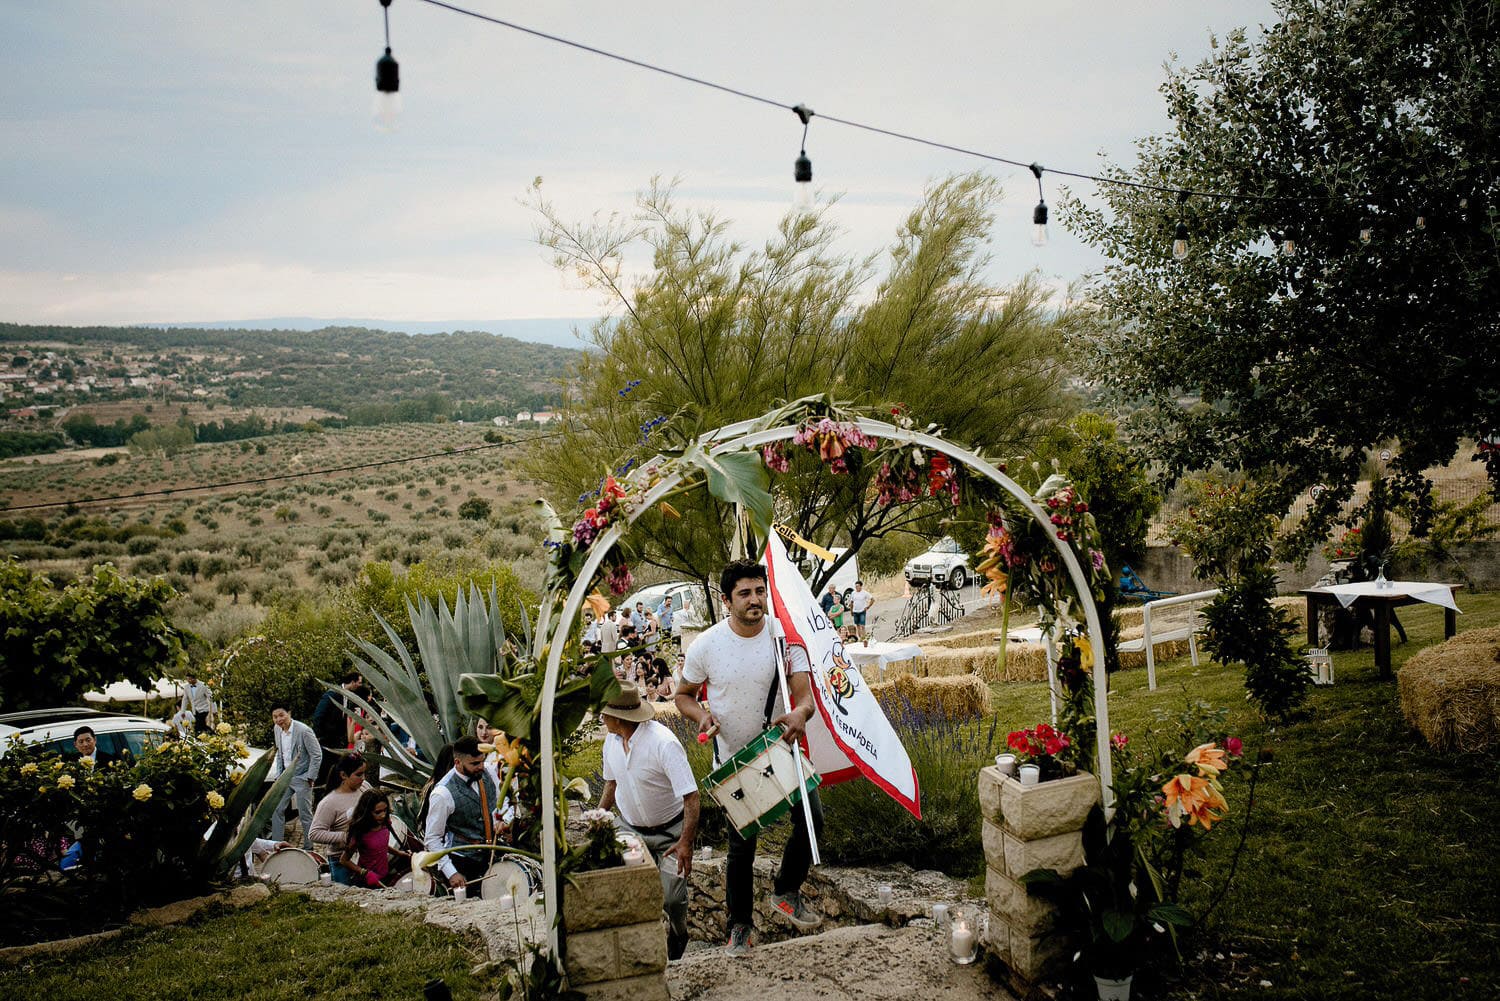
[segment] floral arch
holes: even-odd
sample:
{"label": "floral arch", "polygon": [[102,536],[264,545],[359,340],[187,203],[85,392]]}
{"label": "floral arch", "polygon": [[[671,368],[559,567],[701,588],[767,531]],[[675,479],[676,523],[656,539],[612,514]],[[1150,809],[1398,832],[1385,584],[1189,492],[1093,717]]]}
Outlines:
{"label": "floral arch", "polygon": [[[872,418],[839,407],[823,396],[796,401],[757,418],[721,427],[636,467],[621,485],[609,480],[599,506],[609,508],[609,518],[592,521],[586,533],[572,533],[553,515],[548,546],[553,555],[548,589],[536,627],[534,646],[538,661],[546,661],[540,687],[540,762],[542,790],[557,790],[553,720],[567,638],[607,560],[640,516],[673,494],[702,484],[718,499],[740,505],[764,536],[770,529],[772,506],[761,450],[795,440],[802,443],[830,433],[843,433],[858,446],[888,441],[946,457],[1000,490],[1046,537],[1082,610],[1083,627],[1094,649],[1101,650],[1102,630],[1093,596],[1103,567],[1097,560],[1087,568],[1069,540],[1071,517],[1060,517],[980,453],[945,441],[940,435]],[[1097,772],[1107,813],[1112,805],[1106,671],[1093,671]],[[556,887],[559,862],[557,796],[542,795],[542,841],[545,887]],[[550,947],[557,951],[557,893],[547,892],[545,902]]]}

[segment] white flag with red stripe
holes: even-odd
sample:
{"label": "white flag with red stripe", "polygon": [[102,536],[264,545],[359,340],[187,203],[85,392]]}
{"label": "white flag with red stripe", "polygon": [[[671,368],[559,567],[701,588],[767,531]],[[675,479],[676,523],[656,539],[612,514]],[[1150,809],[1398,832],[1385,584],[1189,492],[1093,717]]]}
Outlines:
{"label": "white flag with red stripe", "polygon": [[765,553],[775,623],[789,644],[803,648],[812,666],[813,688],[817,711],[807,727],[808,754],[826,784],[843,782],[863,774],[920,820],[920,795],[917,777],[905,749],[857,668],[847,658],[841,638],[790,559],[780,538],[772,532]]}

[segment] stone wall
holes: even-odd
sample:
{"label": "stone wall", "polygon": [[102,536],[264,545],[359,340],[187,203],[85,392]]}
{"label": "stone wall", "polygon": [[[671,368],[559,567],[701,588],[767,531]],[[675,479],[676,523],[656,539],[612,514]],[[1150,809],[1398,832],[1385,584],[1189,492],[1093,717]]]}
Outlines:
{"label": "stone wall", "polygon": [[663,897],[659,875],[655,865],[641,864],[575,874],[563,893],[564,963],[570,985],[592,1001],[668,1001],[664,972],[667,964],[666,943],[661,914]]}
{"label": "stone wall", "polygon": [[[915,871],[902,864],[874,868],[814,866],[803,888],[804,899],[826,918],[818,930],[863,924],[882,923],[899,927],[930,915],[933,902],[954,903],[967,897],[967,883],[932,870]],[[717,852],[711,860],[695,860],[690,880],[689,931],[690,939],[718,944],[727,940],[727,921],[724,884],[727,855]],[[794,938],[798,933],[774,916],[769,900],[779,859],[764,849],[755,864],[754,887],[755,899],[754,922],[758,940],[763,943]],[[890,884],[894,893],[888,906],[880,902],[879,885]]]}

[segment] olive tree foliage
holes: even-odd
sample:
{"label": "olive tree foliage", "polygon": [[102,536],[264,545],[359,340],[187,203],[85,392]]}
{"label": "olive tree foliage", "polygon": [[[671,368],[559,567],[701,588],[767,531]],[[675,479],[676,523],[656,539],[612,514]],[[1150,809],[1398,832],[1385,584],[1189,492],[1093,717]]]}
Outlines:
{"label": "olive tree foliage", "polygon": [[[1150,445],[1170,476],[1219,464],[1267,484],[1266,503],[1283,511],[1298,494],[1323,483],[1308,516],[1283,543],[1283,556],[1299,556],[1325,535],[1329,523],[1352,494],[1368,449],[1394,440],[1393,488],[1409,498],[1418,535],[1433,508],[1423,469],[1452,460],[1471,439],[1500,431],[1500,200],[1495,156],[1500,98],[1500,8],[1486,0],[1321,3],[1280,0],[1278,21],[1253,40],[1243,29],[1210,41],[1210,55],[1192,66],[1170,65],[1162,88],[1173,129],[1139,141],[1135,165],[1110,169],[1113,176],[1169,190],[1103,186],[1103,208],[1066,200],[1066,224],[1111,259],[1090,290],[1101,320],[1083,341],[1090,374],[1135,409],[1131,430]],[[1235,193],[1261,199],[1233,202],[1195,195],[1180,201],[1173,188]],[[1191,253],[1180,263],[1169,252],[1179,220],[1189,232]],[[1288,238],[1295,253],[1278,252]]]}
{"label": "olive tree foliage", "polygon": [[[884,264],[839,256],[829,209],[788,214],[764,246],[754,251],[731,239],[727,223],[708,212],[686,212],[674,205],[671,188],[657,183],[639,197],[635,214],[572,225],[534,190],[531,202],[540,217],[539,238],[560,269],[570,271],[604,295],[612,313],[590,331],[596,347],[577,364],[574,392],[558,430],[532,446],[525,469],[565,511],[587,502],[605,474],[651,458],[664,421],[678,434],[691,434],[762,415],[778,403],[820,394],[888,416],[893,405],[904,404],[921,427],[930,423],[951,438],[1002,456],[1026,451],[1071,410],[1060,353],[1072,315],[1051,310],[1044,287],[1032,276],[1001,289],[984,280],[986,240],[999,187],[979,174],[935,182],[901,225]],[[932,533],[948,510],[936,499],[879,507],[868,488],[877,470],[851,457],[849,472],[837,475],[807,453],[791,455],[795,475],[777,478],[777,518],[815,542],[858,549],[865,541],[901,531]],[[672,519],[655,512],[644,517],[644,562],[707,583],[729,555],[732,513],[704,493]],[[625,255],[641,243],[652,252],[650,270],[627,281]]]}

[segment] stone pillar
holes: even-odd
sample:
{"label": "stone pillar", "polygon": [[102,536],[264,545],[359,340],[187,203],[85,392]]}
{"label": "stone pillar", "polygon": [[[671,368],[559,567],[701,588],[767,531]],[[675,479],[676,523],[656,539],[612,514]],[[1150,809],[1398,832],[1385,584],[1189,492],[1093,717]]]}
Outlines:
{"label": "stone pillar", "polygon": [[1099,779],[1087,772],[1026,787],[991,766],[982,769],[979,776],[983,845],[987,862],[986,897],[990,913],[988,948],[1008,968],[1017,991],[1024,992],[1043,976],[1065,962],[1073,945],[1055,931],[1057,909],[1040,898],[1032,897],[1019,881],[1024,874],[1036,868],[1051,868],[1066,876],[1084,863],[1081,832],[1090,809],[1100,800]]}
{"label": "stone pillar", "polygon": [[570,986],[594,1001],[669,1001],[665,978],[667,961],[666,931],[662,916],[663,894],[657,866],[644,863],[575,874],[563,890],[564,966]]}

